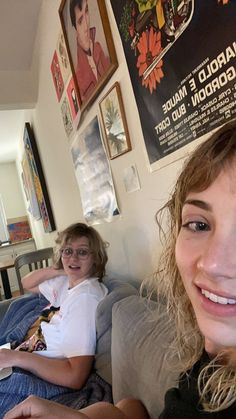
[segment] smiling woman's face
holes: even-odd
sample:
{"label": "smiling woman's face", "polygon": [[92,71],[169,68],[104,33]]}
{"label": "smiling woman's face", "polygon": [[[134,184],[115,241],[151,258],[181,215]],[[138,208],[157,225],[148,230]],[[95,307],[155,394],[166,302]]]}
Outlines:
{"label": "smiling woman's face", "polygon": [[[68,275],[69,279],[71,285],[75,285],[78,281],[78,283],[87,278],[91,275],[94,259],[93,254],[90,252],[89,241],[87,237],[82,237],[72,241],[67,241],[64,247],[63,246],[65,255],[62,254],[61,260],[66,274]],[[67,249],[71,249],[70,251]]]}
{"label": "smiling woman's face", "polygon": [[236,168],[229,168],[222,171],[213,183],[205,190],[201,192],[191,192],[186,198],[182,211],[182,225],[176,243],[176,262],[185,288],[194,310],[200,330],[205,338],[205,348],[210,353],[215,354],[223,347],[236,346]]}

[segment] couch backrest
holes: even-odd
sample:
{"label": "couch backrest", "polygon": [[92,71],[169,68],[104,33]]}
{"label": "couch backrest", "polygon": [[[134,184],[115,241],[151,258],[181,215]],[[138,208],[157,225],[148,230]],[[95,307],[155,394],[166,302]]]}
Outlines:
{"label": "couch backrest", "polygon": [[138,295],[138,290],[134,286],[127,282],[123,282],[119,280],[105,277],[104,284],[107,286],[109,294],[99,303],[96,314],[97,348],[96,346],[95,365],[95,370],[104,380],[110,384],[112,384],[111,357],[111,342],[112,320],[112,308],[115,303],[128,296],[133,295]]}
{"label": "couch backrest", "polygon": [[167,389],[176,385],[178,374],[172,371],[165,361],[165,354],[173,335],[173,327],[167,322],[168,318],[164,305],[158,304],[153,301],[149,302],[138,296],[131,296],[114,304],[112,316],[112,365],[113,379],[112,383],[113,397],[115,403],[124,398],[129,397],[133,397],[142,400],[148,411],[151,418],[156,419],[162,411],[164,404],[164,396]]}

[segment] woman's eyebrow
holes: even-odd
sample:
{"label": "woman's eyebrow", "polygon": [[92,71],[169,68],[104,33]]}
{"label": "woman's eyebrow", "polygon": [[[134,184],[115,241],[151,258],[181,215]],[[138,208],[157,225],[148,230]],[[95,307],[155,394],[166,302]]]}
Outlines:
{"label": "woman's eyebrow", "polygon": [[212,206],[208,203],[204,201],[195,199],[189,199],[185,200],[185,201],[183,205],[193,205],[205,210],[210,211],[212,211]]}

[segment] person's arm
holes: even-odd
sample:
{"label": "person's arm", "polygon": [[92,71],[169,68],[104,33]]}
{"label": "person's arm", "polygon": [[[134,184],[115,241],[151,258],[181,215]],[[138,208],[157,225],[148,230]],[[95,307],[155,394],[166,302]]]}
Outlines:
{"label": "person's arm", "polygon": [[37,354],[21,351],[17,351],[6,349],[0,349],[0,368],[9,367],[18,367],[26,370],[45,380],[54,384],[72,388],[75,389],[79,389],[84,385],[87,380],[93,364],[94,356],[80,356],[63,359],[48,358]]}
{"label": "person's arm", "polygon": [[56,269],[53,267],[45,267],[47,268],[43,268],[36,270],[32,271],[22,278],[22,284],[23,288],[31,292],[39,293],[39,285],[43,282],[49,279],[56,277],[56,276],[65,275],[65,273],[63,269]]}
{"label": "person's arm", "polygon": [[28,418],[46,419],[50,418],[67,419],[88,419],[88,417],[80,412],[54,402],[36,397],[37,396],[29,396],[28,398],[16,406],[7,413],[5,414],[4,419],[19,419]]}
{"label": "person's arm", "polygon": [[84,409],[77,411],[57,403],[46,400],[44,400],[34,396],[31,396],[15,407],[4,416],[4,419],[36,418],[41,419],[46,419],[50,417],[54,417],[58,419],[132,419],[148,419],[149,417],[144,407],[140,401],[132,399],[122,401],[116,407],[111,404],[103,402],[96,403]]}

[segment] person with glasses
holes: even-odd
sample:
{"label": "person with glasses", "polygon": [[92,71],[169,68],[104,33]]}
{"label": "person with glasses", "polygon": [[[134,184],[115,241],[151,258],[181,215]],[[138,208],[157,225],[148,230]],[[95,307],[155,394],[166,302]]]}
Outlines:
{"label": "person with glasses", "polygon": [[[31,292],[43,294],[56,311],[50,320],[40,322],[40,334],[36,333],[19,347],[14,350],[4,349],[0,350],[0,368],[9,367],[20,367],[19,385],[22,391],[22,400],[30,394],[40,395],[45,398],[49,398],[72,389],[78,390],[82,388],[88,379],[93,363],[96,346],[96,336],[95,315],[98,304],[106,295],[108,291],[102,282],[107,261],[106,244],[95,229],[82,223],[77,223],[68,227],[58,235],[54,252],[54,266],[36,270],[25,276],[22,280],[23,288]],[[13,369],[13,375],[0,382],[0,391],[1,395],[0,410],[2,415],[20,400],[15,394],[18,370]],[[40,378],[40,381],[32,379],[32,375]],[[37,383],[32,387],[32,381]]]}
{"label": "person with glasses", "polygon": [[[180,372],[179,384],[166,392],[164,410],[158,419],[223,419],[236,418],[236,258],[235,254],[236,244],[236,119],[219,130],[199,145],[187,160],[177,180],[172,193],[167,202],[159,212],[159,228],[164,211],[168,214],[168,229],[165,236],[165,244],[157,273],[153,278],[151,289],[165,298],[171,323],[175,325],[176,334],[169,348],[169,356],[170,368]],[[4,419],[31,418],[45,418],[49,417],[75,419],[146,419],[147,415],[141,404],[134,400],[123,401],[117,407],[98,403],[78,411],[63,407],[51,402],[32,397],[8,413]]]}

